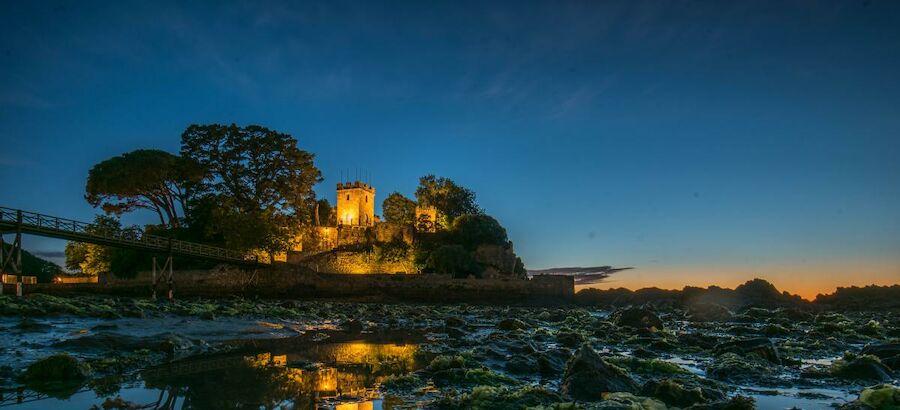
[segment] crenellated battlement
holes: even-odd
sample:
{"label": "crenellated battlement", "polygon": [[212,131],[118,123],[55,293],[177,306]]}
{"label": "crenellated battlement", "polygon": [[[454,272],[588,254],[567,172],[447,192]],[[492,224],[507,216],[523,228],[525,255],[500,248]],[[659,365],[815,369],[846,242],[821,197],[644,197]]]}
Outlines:
{"label": "crenellated battlement", "polygon": [[361,189],[370,192],[374,194],[375,190],[374,187],[369,184],[359,181],[353,181],[355,182],[338,183],[337,186],[338,191],[350,189]]}

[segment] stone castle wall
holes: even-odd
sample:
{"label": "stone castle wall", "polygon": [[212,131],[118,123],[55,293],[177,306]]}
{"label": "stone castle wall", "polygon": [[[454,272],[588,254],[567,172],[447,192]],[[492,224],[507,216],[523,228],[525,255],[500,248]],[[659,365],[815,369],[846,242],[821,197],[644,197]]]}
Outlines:
{"label": "stone castle wall", "polygon": [[[529,280],[503,279],[454,279],[447,275],[425,274],[406,275],[386,274],[357,275],[351,274],[325,274],[285,267],[253,271],[223,266],[209,271],[175,271],[175,297],[220,297],[231,295],[252,297],[307,299],[328,298],[373,302],[415,302],[438,303],[460,302],[492,304],[531,304],[570,303],[574,296],[574,279],[566,276],[540,276]],[[99,293],[135,296],[148,296],[150,291],[150,272],[141,272],[134,280],[111,280],[104,284],[42,284],[26,286],[26,292],[60,294],[83,293]]]}

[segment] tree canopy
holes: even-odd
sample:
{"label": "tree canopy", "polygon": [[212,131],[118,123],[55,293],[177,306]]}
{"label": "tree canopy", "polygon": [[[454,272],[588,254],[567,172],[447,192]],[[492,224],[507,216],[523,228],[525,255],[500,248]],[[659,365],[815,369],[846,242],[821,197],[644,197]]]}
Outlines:
{"label": "tree canopy", "polygon": [[467,214],[483,214],[482,210],[476,203],[475,193],[469,189],[458,185],[453,181],[447,178],[427,175],[420,178],[419,185],[415,193],[417,201],[420,206],[432,206],[436,208],[439,214],[437,223],[443,226],[449,226],[457,217]]}
{"label": "tree canopy", "polygon": [[272,252],[284,250],[288,244],[284,230],[295,225],[310,224],[314,221],[315,195],[312,186],[322,180],[320,171],[314,164],[314,155],[299,148],[296,139],[289,135],[255,125],[245,126],[212,124],[208,125],[190,125],[182,135],[181,155],[199,165],[204,175],[195,188],[193,200],[211,207],[209,226],[215,234],[223,235],[228,247],[239,249],[259,248]]}
{"label": "tree canopy", "polygon": [[187,196],[187,186],[201,177],[198,170],[188,162],[179,157],[164,151],[149,149],[139,149],[103,161],[93,166],[88,175],[85,198],[94,207],[100,207],[108,214],[118,215],[138,209],[146,209],[156,212],[163,226],[176,227],[180,225],[179,208],[184,212]]}
{"label": "tree canopy", "polygon": [[496,219],[490,216],[481,214],[482,215],[463,215],[454,220],[450,231],[454,241],[467,249],[471,251],[477,249],[479,245],[485,244],[502,246],[506,247],[510,246],[506,230],[499,223]]}
{"label": "tree canopy", "polygon": [[416,223],[415,215],[416,211],[416,203],[410,199],[397,192],[393,192],[383,201],[382,206],[383,216],[387,222],[411,225]]}

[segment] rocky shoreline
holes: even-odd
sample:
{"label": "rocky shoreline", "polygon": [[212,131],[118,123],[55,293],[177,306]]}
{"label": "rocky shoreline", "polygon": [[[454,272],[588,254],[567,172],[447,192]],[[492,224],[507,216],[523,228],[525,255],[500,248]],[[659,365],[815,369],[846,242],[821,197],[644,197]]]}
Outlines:
{"label": "rocky shoreline", "polygon": [[[131,386],[147,389],[178,388],[201,395],[200,377],[178,378],[150,369],[194,366],[195,362],[216,363],[237,354],[242,376],[251,378],[258,393],[230,397],[232,406],[295,405],[304,400],[331,407],[347,401],[381,400],[384,408],[439,408],[663,409],[667,408],[732,409],[781,407],[867,409],[900,405],[900,321],[897,309],[841,309],[833,296],[829,306],[767,291],[764,283],[754,282],[731,292],[741,298],[722,299],[720,291],[663,295],[635,304],[650,293],[605,291],[586,304],[553,307],[344,303],[317,301],[227,299],[159,301],[146,299],[89,296],[63,297],[34,294],[22,299],[0,296],[0,323],[5,334],[0,372],[4,400],[15,400],[16,392],[32,392],[50,400],[89,389],[99,408],[140,408]],[[300,375],[325,374],[328,367],[337,369],[339,381],[353,380],[359,391],[324,394],[320,383],[299,383]],[[347,352],[365,356],[364,365],[333,359]],[[249,369],[247,357],[271,357]],[[760,290],[780,296],[763,300]],[[309,351],[330,353],[308,358]],[[212,400],[216,397],[198,396],[191,400]]]}

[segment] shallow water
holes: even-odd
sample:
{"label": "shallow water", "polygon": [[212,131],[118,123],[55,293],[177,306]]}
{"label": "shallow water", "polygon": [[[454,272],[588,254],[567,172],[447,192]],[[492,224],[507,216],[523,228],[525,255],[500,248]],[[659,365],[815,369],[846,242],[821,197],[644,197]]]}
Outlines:
{"label": "shallow water", "polygon": [[[0,338],[0,365],[22,370],[36,360],[58,352],[68,352],[85,361],[131,357],[142,343],[174,337],[176,343],[185,342],[171,357],[156,350],[119,377],[98,384],[96,378],[88,383],[62,389],[37,391],[19,387],[8,381],[0,399],[0,406],[18,409],[86,409],[115,399],[138,408],[287,408],[388,409],[419,408],[454,390],[458,386],[436,388],[431,384],[398,391],[385,388],[385,380],[419,371],[437,354],[453,355],[486,347],[492,350],[474,354],[479,366],[526,384],[541,384],[555,391],[560,387],[561,375],[513,374],[505,365],[510,358],[533,350],[545,356],[562,347],[558,334],[608,316],[608,312],[597,310],[568,313],[557,319],[532,320],[533,329],[498,331],[498,320],[511,317],[528,318],[534,311],[494,308],[409,306],[381,307],[348,305],[322,308],[325,313],[309,320],[227,316],[208,321],[192,316],[161,314],[140,318],[102,319],[59,316],[33,319],[25,329],[20,318],[1,317],[0,324],[4,337]],[[729,396],[740,394],[755,398],[758,408],[828,409],[855,399],[863,386],[800,378],[799,371],[832,364],[840,351],[801,349],[789,355],[801,364],[783,367],[771,380],[755,380],[764,386],[720,382]],[[705,380],[713,357],[708,349],[699,351],[657,348],[618,336],[610,338],[595,334],[587,339],[600,355],[613,359],[633,356],[637,349],[649,349],[661,361],[676,364],[687,373],[677,375],[633,373],[640,384],[651,378],[682,377]],[[729,324],[694,324],[669,318],[665,332],[728,335]],[[464,318],[465,332],[452,336],[444,322],[448,315]],[[348,317],[360,317],[367,330],[345,331],[337,329],[348,322]],[[391,320],[366,311],[398,309]],[[132,341],[120,346],[112,343],[119,338]]]}
{"label": "shallow water", "polygon": [[[270,332],[265,339],[247,339],[225,342],[229,351],[193,357],[141,370],[134,375],[134,381],[123,383],[103,392],[82,388],[67,392],[42,393],[26,389],[5,394],[0,402],[0,406],[11,406],[20,409],[86,409],[93,405],[102,406],[106,398],[117,397],[143,408],[187,408],[208,409],[231,408],[296,408],[377,409],[383,406],[383,395],[376,389],[386,377],[407,374],[421,367],[415,356],[417,350],[416,337],[408,334],[372,334],[350,339],[335,336],[321,342],[310,341],[311,338],[289,337],[271,338]],[[192,334],[210,334],[203,328]]]}

